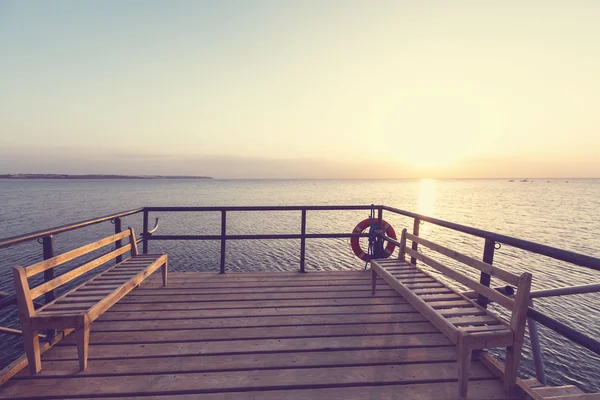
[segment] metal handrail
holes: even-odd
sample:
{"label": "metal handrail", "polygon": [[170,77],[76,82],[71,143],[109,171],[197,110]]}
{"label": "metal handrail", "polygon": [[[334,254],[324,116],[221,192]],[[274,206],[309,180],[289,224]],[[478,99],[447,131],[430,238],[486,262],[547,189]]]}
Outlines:
{"label": "metal handrail", "polygon": [[574,252],[513,237],[484,230],[463,225],[395,208],[386,206],[382,209],[398,214],[413,218],[414,220],[424,221],[460,232],[483,238],[538,254],[592,269],[600,271],[600,258],[589,256]]}
{"label": "metal handrail", "polygon": [[25,242],[42,238],[47,236],[65,232],[81,228],[122,217],[143,212],[144,208],[139,208],[132,210],[121,212],[87,220],[77,222],[30,233],[7,238],[0,239],[0,248],[3,248]]}

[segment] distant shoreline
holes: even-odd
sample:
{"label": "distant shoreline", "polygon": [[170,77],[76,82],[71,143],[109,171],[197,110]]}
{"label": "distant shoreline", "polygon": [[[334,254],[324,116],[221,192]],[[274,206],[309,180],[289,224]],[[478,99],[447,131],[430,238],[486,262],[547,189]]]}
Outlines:
{"label": "distant shoreline", "polygon": [[66,180],[89,179],[99,179],[126,180],[157,179],[213,179],[212,177],[202,176],[176,176],[144,175],[122,175],[100,174],[84,174],[80,175],[62,174],[0,174],[0,179],[55,179]]}

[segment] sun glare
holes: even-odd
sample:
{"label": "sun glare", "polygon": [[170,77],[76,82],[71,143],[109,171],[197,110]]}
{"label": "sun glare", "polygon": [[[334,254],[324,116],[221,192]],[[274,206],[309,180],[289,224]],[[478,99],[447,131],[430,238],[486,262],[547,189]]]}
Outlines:
{"label": "sun glare", "polygon": [[419,182],[418,189],[418,200],[417,209],[418,213],[423,215],[430,216],[434,214],[436,194],[436,181],[433,179],[423,179]]}

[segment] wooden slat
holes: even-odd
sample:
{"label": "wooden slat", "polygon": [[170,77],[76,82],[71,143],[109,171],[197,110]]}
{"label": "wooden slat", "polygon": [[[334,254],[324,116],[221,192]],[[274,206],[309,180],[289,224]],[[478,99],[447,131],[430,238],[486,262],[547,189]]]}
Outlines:
{"label": "wooden slat", "polygon": [[[115,344],[90,346],[90,359],[122,358],[154,356],[175,356],[185,354],[217,354],[255,352],[273,352],[304,351],[322,349],[397,348],[447,346],[452,343],[441,333],[425,333],[427,334],[403,335],[375,335],[360,337],[349,336],[322,338],[315,340],[308,338],[285,338],[276,340],[266,339],[219,341],[179,342],[176,347],[171,343],[131,344]],[[77,359],[75,347],[59,344],[46,354],[46,359],[58,360],[63,359]]]}
{"label": "wooden slat", "polygon": [[[133,302],[129,301],[131,297],[125,297],[110,309],[114,311],[126,311],[139,310],[141,305],[146,310],[153,310],[164,309],[168,310],[187,309],[230,309],[253,308],[286,307],[311,307],[334,306],[355,306],[378,305],[408,304],[402,297],[393,298],[339,299],[316,299],[312,300],[308,299],[268,300],[253,300],[229,302],[167,302],[163,301]],[[94,301],[67,301],[56,303],[55,308],[63,308],[85,304],[93,305]]]}
{"label": "wooden slat", "polygon": [[398,323],[402,324],[412,322],[423,322],[427,321],[419,312],[413,313],[381,314],[362,314],[322,315],[279,316],[259,317],[185,319],[161,320],[137,320],[134,316],[129,319],[114,321],[104,321],[100,319],[96,320],[92,326],[95,331],[142,330],[157,329],[161,330],[180,329],[204,329],[250,327],[265,327],[315,325],[340,325],[363,324]]}
{"label": "wooden slat", "polygon": [[473,303],[469,301],[460,299],[462,300],[453,300],[443,301],[429,302],[428,305],[437,310],[439,309],[443,309],[459,307],[472,307]]}
{"label": "wooden slat", "polygon": [[[127,302],[146,302],[150,301],[161,302],[169,301],[170,302],[229,302],[251,300],[277,300],[300,299],[362,299],[371,298],[371,291],[365,291],[319,292],[269,292],[233,293],[229,292],[215,293],[181,293],[179,294],[167,291],[167,287],[164,294],[159,291],[154,292],[142,291],[138,288],[125,297]],[[402,298],[393,289],[380,290],[373,298]],[[83,299],[96,296],[102,296],[107,292],[99,291],[89,291],[78,293],[78,299]]]}
{"label": "wooden slat", "polygon": [[468,332],[481,332],[496,331],[503,330],[508,331],[509,329],[504,325],[484,325],[480,326],[466,326],[460,329],[467,331]]}
{"label": "wooden slat", "polygon": [[[102,247],[106,246],[124,238],[129,235],[129,231],[123,231],[123,232],[113,235],[98,241],[78,248],[49,259],[30,266],[25,268],[27,277],[33,276],[51,268],[58,266],[81,256],[89,253]],[[122,247],[127,249],[124,251],[129,251],[131,245],[127,244]]]}
{"label": "wooden slat", "polygon": [[407,248],[407,254],[419,260],[436,269],[451,278],[469,287],[479,293],[498,303],[500,305],[512,311],[514,305],[514,301],[495,290],[481,284],[463,274],[452,269],[420,253]]}
{"label": "wooden slat", "polygon": [[[457,326],[478,325],[498,325],[502,323],[496,318],[485,315],[486,316],[474,316],[458,317],[448,318],[447,320],[453,324]],[[507,329],[507,325],[502,325],[505,326]]]}
{"label": "wooden slat", "polygon": [[[302,293],[311,294],[318,293],[334,293],[342,298],[344,293],[353,292],[361,292],[364,294],[371,294],[370,287],[365,286],[365,289],[361,289],[354,286],[339,286],[334,288],[330,287],[310,287],[306,288],[298,287],[279,287],[273,288],[269,287],[257,288],[241,288],[234,291],[235,294],[268,293]],[[216,294],[232,294],[232,289],[220,288],[198,289],[194,288],[174,289],[169,286],[163,289],[157,288],[146,288],[142,285],[137,291],[136,295],[159,295],[163,296],[180,295],[195,295],[212,296]],[[111,289],[113,287],[106,285],[102,285],[91,288],[81,288],[82,292],[93,290]],[[395,293],[393,289],[385,287],[377,289],[388,295]]]}
{"label": "wooden slat", "polygon": [[161,255],[155,260],[145,269],[120,286],[106,297],[101,300],[87,311],[87,316],[91,322],[93,321],[105,312],[110,306],[114,304],[122,298],[129,292],[143,281],[147,277],[167,262],[167,255]]}
{"label": "wooden slat", "polygon": [[[359,342],[363,336],[382,335],[401,335],[431,333],[439,332],[430,322],[417,322],[402,324],[391,323],[377,324],[327,325],[317,325],[270,327],[226,328],[208,329],[165,330],[145,331],[134,331],[96,332],[92,326],[91,344],[98,344],[153,343],[170,342],[174,343],[192,341],[254,340],[259,339],[306,338],[320,339],[325,338],[348,336],[356,337]],[[62,343],[73,344],[74,340],[67,339]]]}
{"label": "wooden slat", "polygon": [[410,303],[449,338],[455,344],[457,340],[457,329],[442,316],[401,283],[396,280],[386,269],[378,265],[377,261],[372,261],[371,264],[373,270],[377,272],[381,277]]}
{"label": "wooden slat", "polygon": [[475,308],[458,308],[456,309],[451,309],[435,310],[440,314],[447,318],[459,316],[466,316],[470,315],[475,316],[485,315],[485,312],[479,309]]}
{"label": "wooden slat", "polygon": [[[263,354],[258,357],[254,354],[242,354],[236,355],[234,360],[229,356],[198,355],[187,357],[179,357],[176,362],[168,358],[161,358],[125,359],[117,363],[112,360],[96,360],[90,364],[86,371],[79,372],[70,360],[56,361],[46,361],[39,376],[63,376],[75,373],[79,376],[107,374],[107,370],[114,374],[174,373],[196,371],[215,371],[232,369],[232,362],[236,369],[262,369],[266,368],[275,369],[295,367],[326,366],[397,364],[430,361],[442,361],[451,362],[455,360],[455,351],[453,347],[438,347],[434,348],[418,348],[378,350],[367,350],[321,351]],[[18,377],[29,379],[27,373],[21,373]]]}
{"label": "wooden slat", "polygon": [[513,285],[518,286],[519,276],[492,265],[468,256],[427,240],[421,237],[407,233],[407,238],[412,241],[419,243],[437,252],[464,264],[475,268],[480,271],[496,277],[504,281]]}
{"label": "wooden slat", "polygon": [[[412,383],[405,385],[398,384],[390,385],[319,388],[280,390],[263,391],[231,392],[200,394],[179,395],[175,398],[171,395],[162,395],[137,397],[127,397],[119,396],[121,400],[130,400],[230,400],[234,398],[238,400],[304,400],[308,399],[315,400],[360,400],[369,399],[373,400],[414,399],[424,400],[445,399],[453,399],[456,394],[456,382],[429,382],[421,384]],[[504,393],[499,380],[486,380],[470,382],[469,395],[472,399],[522,400],[522,396],[512,396]],[[90,400],[91,398],[80,398],[77,400]]]}
{"label": "wooden slat", "polygon": [[[232,289],[253,289],[274,288],[291,288],[311,290],[314,288],[330,288],[333,290],[340,288],[345,289],[353,289],[370,288],[370,281],[363,281],[306,281],[302,281],[295,283],[281,283],[277,282],[267,283],[250,283],[246,284],[242,283],[238,284],[232,283],[220,283],[216,282],[212,283],[170,282],[168,287],[173,290],[180,289],[195,290]],[[162,283],[154,282],[144,286],[144,288],[150,288],[154,289],[162,287]],[[97,284],[110,283],[114,281],[118,281],[118,278],[108,279],[97,281]],[[424,278],[423,282],[434,282],[430,277]],[[385,285],[382,280],[378,283]],[[415,283],[421,282],[418,279]]]}
{"label": "wooden slat", "polygon": [[[130,317],[134,317],[137,319],[184,318],[249,317],[287,315],[351,314],[366,313],[374,314],[383,313],[387,314],[394,313],[412,313],[416,312],[415,308],[409,304],[388,305],[328,306],[319,307],[261,308],[221,309],[210,310],[206,309],[193,310],[195,309],[174,310],[144,311],[144,305],[140,304],[135,311],[123,311],[111,309],[98,318],[103,320],[122,319]],[[167,315],[162,311],[170,311]]]}
{"label": "wooden slat", "polygon": [[126,246],[112,251],[106,254],[65,273],[54,279],[40,285],[31,290],[31,296],[33,300],[48,292],[70,281],[87,272],[92,270],[109,261],[129,251],[128,247]]}
{"label": "wooden slat", "polygon": [[[74,379],[55,378],[51,377],[29,381],[23,384],[11,382],[4,387],[1,393],[3,397],[17,398],[31,396],[43,393],[47,396],[60,396],[66,392],[74,396],[88,396],[96,394],[101,390],[103,394],[118,396],[122,394],[150,394],[176,392],[191,393],[207,393],[234,389],[238,390],[263,389],[307,388],[347,385],[372,384],[423,382],[442,382],[454,379],[456,374],[455,362],[423,364],[418,369],[411,365],[368,366],[262,370],[224,371],[201,373],[122,376],[112,376],[108,386],[105,378],[85,377]],[[471,376],[475,379],[495,379],[479,362],[473,362]]]}

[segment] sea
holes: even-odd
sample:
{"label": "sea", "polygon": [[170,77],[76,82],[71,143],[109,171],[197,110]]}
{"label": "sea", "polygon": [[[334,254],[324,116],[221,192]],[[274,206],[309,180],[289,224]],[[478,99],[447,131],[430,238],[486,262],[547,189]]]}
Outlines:
{"label": "sea", "polygon": [[[4,238],[144,206],[233,206],[362,205],[381,204],[552,246],[600,258],[600,180],[591,179],[473,180],[206,180],[189,179],[101,180],[33,180],[0,180],[0,237]],[[574,384],[587,391],[600,391],[600,356],[573,343],[540,325],[541,344],[548,382],[555,385]],[[515,273],[527,271],[533,274],[533,290],[545,289],[600,282],[600,272],[530,253],[504,245],[495,251],[494,264]],[[300,240],[245,240],[228,242],[226,248],[226,271],[295,271],[299,270]],[[594,338],[600,339],[600,294],[582,294],[534,300],[537,309]],[[218,272],[220,260],[220,241],[182,241],[150,241],[150,252],[168,252],[171,272],[186,271]],[[301,225],[300,211],[255,212],[228,212],[227,234],[299,234]],[[308,239],[306,246],[306,271],[363,269],[366,264],[353,255],[347,239]],[[158,235],[220,235],[220,213],[212,212],[150,212],[151,224],[159,217]],[[357,223],[369,216],[367,211],[308,211],[307,216],[307,233],[351,233]],[[14,293],[11,266],[30,265],[42,259],[42,245],[35,241],[0,250],[0,291]],[[426,223],[419,228],[421,236],[476,258],[482,258],[484,240]],[[53,242],[57,254],[112,234],[115,228],[109,221],[93,226],[56,235]],[[0,369],[23,353],[20,337],[0,334]],[[412,219],[384,211],[383,218],[399,232],[404,228],[412,229]],[[0,311],[0,326],[19,328],[16,310],[12,307]],[[534,376],[530,345],[527,339],[520,372],[522,377]],[[139,233],[142,228],[142,214],[137,214],[123,218],[123,227],[131,226]],[[475,273],[466,267],[444,260],[449,265],[475,277]],[[492,305],[492,310],[504,316],[504,310]],[[500,359],[504,356],[501,350],[495,353]],[[460,290],[467,289],[448,281]]]}

